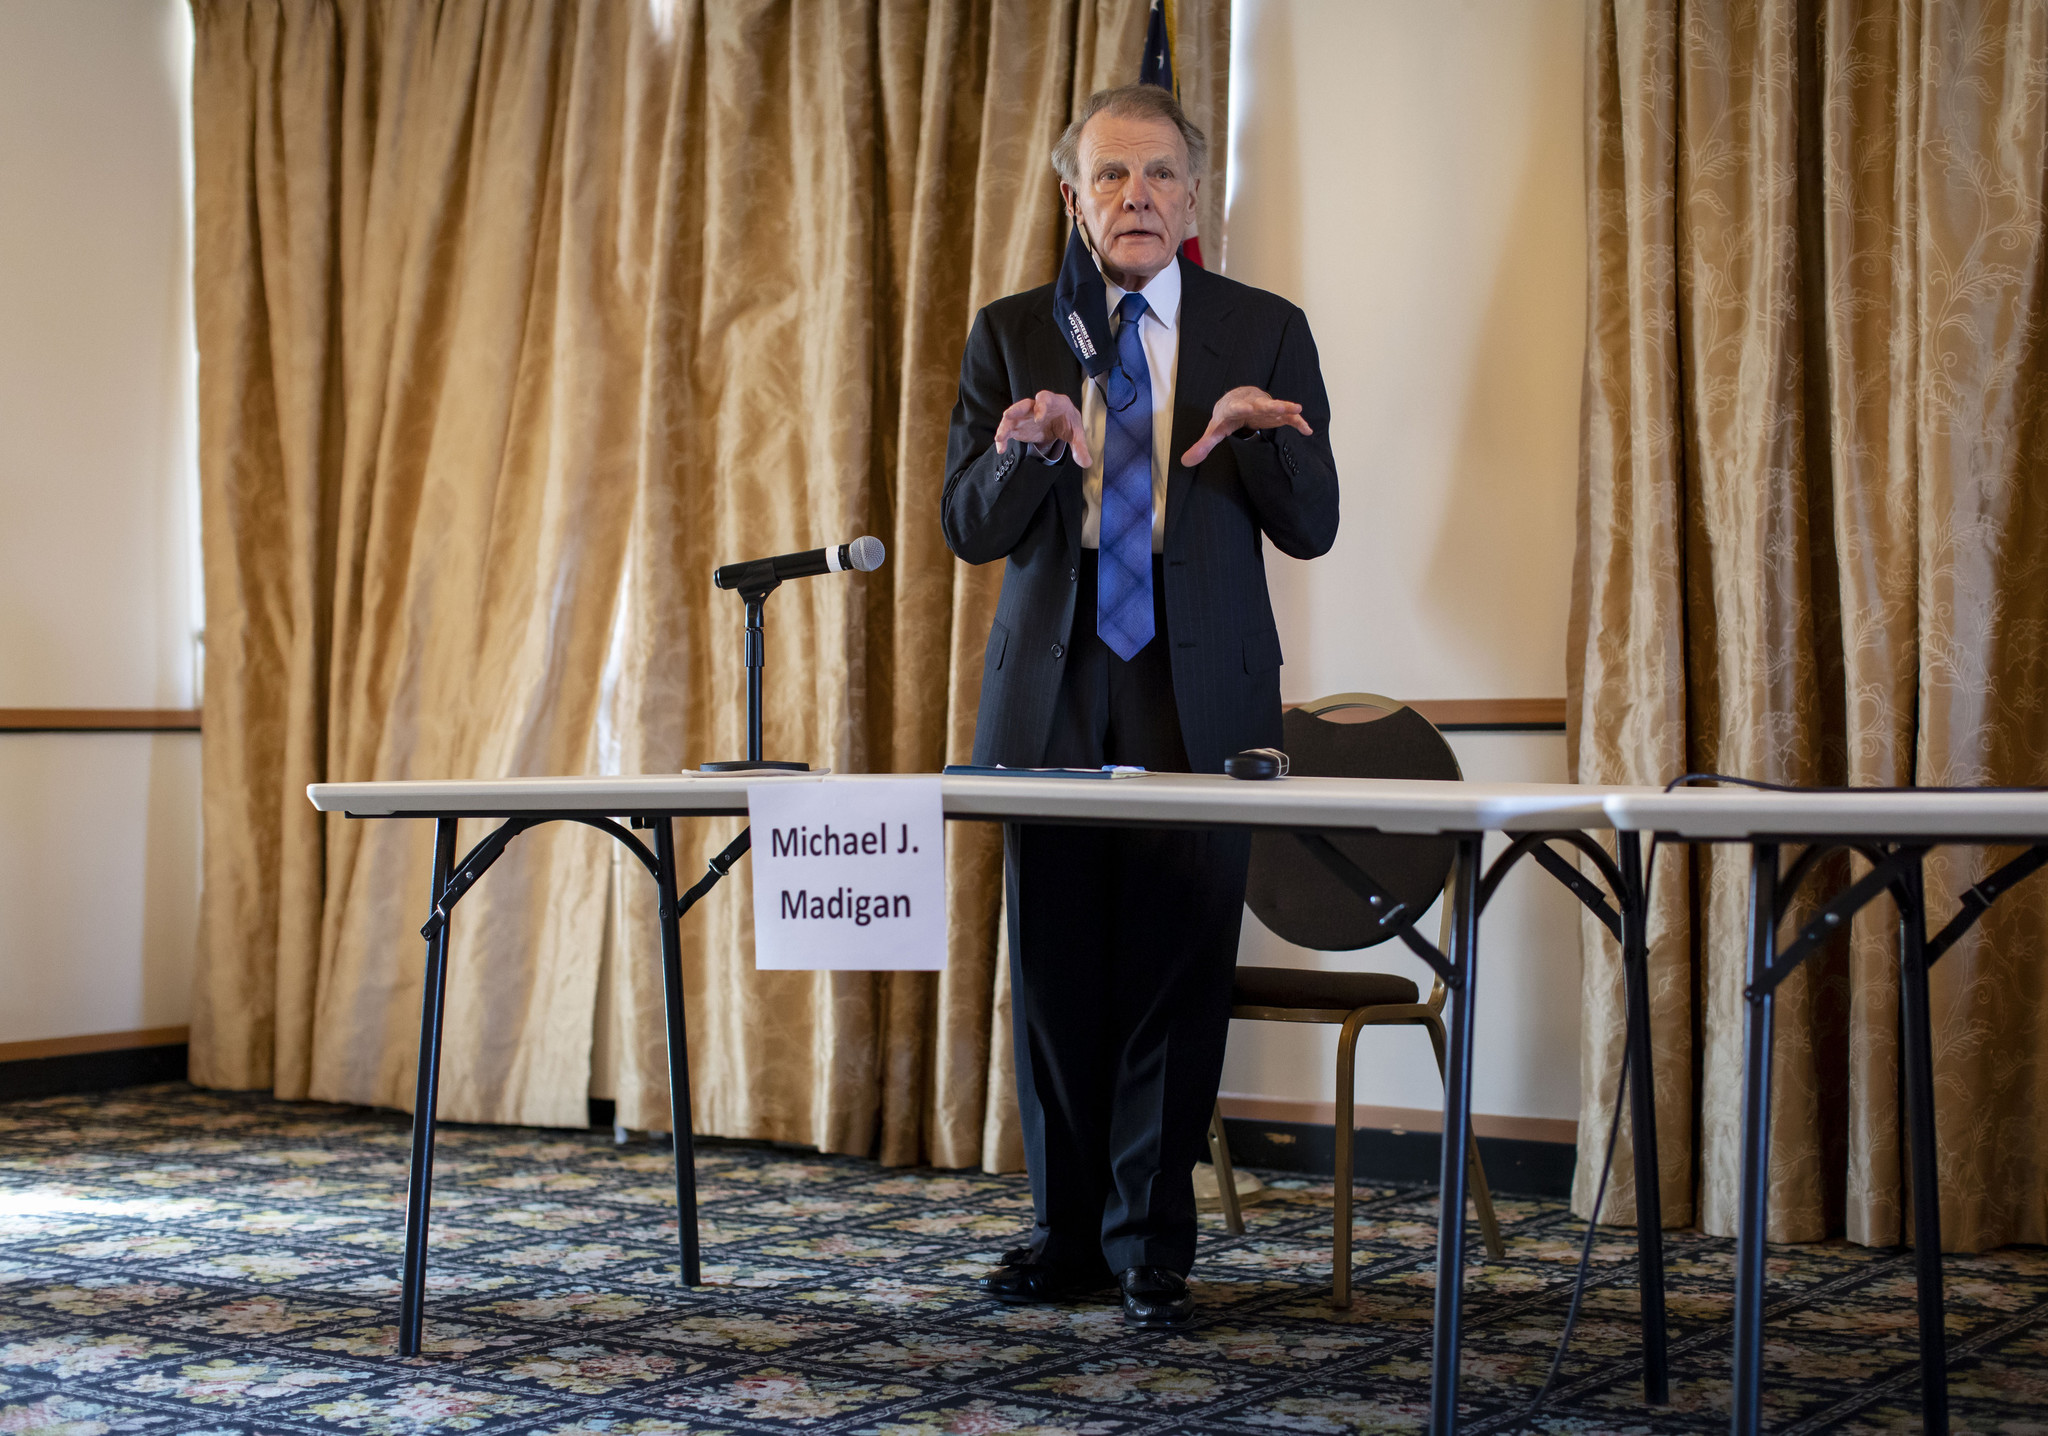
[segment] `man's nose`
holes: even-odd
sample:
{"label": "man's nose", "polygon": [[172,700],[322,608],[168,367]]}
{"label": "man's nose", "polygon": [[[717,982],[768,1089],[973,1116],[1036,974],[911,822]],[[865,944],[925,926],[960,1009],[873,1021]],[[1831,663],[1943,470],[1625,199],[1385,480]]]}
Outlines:
{"label": "man's nose", "polygon": [[1148,180],[1143,175],[1135,175],[1126,183],[1123,199],[1124,207],[1129,210],[1144,211],[1154,207]]}

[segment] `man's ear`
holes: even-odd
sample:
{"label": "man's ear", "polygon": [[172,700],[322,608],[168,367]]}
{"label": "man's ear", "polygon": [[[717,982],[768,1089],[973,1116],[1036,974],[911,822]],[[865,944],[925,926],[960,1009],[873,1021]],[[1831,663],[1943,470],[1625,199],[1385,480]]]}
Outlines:
{"label": "man's ear", "polygon": [[1075,190],[1067,182],[1061,181],[1059,187],[1062,198],[1064,212],[1070,220],[1079,220]]}

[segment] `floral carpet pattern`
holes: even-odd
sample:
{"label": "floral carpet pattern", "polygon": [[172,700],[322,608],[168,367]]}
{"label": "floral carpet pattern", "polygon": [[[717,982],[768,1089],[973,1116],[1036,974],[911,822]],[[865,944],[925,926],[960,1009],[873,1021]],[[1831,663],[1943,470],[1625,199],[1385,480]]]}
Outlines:
{"label": "floral carpet pattern", "polygon": [[[1366,1189],[1358,1207],[1359,1268],[1352,1310],[1330,1311],[1329,1184],[1281,1176],[1240,1239],[1205,1217],[1196,1324],[1180,1332],[1128,1332],[1108,1302],[1008,1309],[979,1297],[972,1279],[1029,1224],[1022,1179],[912,1170],[759,1145],[706,1143],[698,1152],[707,1283],[693,1292],[678,1286],[670,1151],[641,1141],[615,1146],[608,1134],[449,1127],[439,1140],[425,1355],[398,1358],[394,1327],[409,1124],[403,1116],[169,1087],[0,1105],[0,1433],[530,1433],[534,1435],[794,1432],[897,1436],[1026,1432],[1095,1436],[1198,1431],[1253,1436],[1419,1430],[1427,1411],[1435,1206],[1428,1190]],[[1468,1272],[1463,1431],[1718,1432],[1726,1429],[1731,1243],[1681,1233],[1668,1237],[1674,1404],[1640,1404],[1631,1233],[1603,1234],[1573,1348],[1551,1401],[1529,1418],[1567,1306],[1579,1229],[1559,1202],[1501,1201],[1509,1257]],[[1918,1430],[1911,1254],[1831,1245],[1773,1250],[1766,1420],[1774,1432]],[[1955,1431],[2048,1433],[2048,1252],[2016,1248],[1947,1262]]]}

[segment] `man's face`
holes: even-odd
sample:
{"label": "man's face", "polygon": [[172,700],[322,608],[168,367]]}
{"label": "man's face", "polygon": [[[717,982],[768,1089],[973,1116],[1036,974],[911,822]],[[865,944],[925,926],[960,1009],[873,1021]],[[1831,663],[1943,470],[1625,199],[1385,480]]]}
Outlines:
{"label": "man's face", "polygon": [[1188,155],[1178,128],[1168,119],[1126,117],[1104,112],[1091,117],[1079,138],[1079,186],[1060,185],[1070,210],[1078,210],[1109,278],[1125,289],[1137,289],[1171,262],[1194,222],[1199,184],[1189,173]]}

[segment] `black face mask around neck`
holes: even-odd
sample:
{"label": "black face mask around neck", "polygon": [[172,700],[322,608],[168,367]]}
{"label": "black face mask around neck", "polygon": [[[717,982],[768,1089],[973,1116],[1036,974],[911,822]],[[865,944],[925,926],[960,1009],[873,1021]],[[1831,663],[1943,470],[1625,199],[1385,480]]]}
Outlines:
{"label": "black face mask around neck", "polygon": [[1104,278],[1084,242],[1078,224],[1072,228],[1054,290],[1055,316],[1060,332],[1090,379],[1099,378],[1116,364],[1116,350],[1110,334]]}
{"label": "black face mask around neck", "polygon": [[[1054,290],[1055,320],[1063,338],[1081,364],[1088,379],[1102,383],[1105,399],[1113,410],[1122,411],[1133,401],[1134,391],[1128,383],[1112,386],[1107,377],[1113,370],[1122,375],[1116,348],[1110,329],[1104,278],[1076,225],[1072,229]],[[1124,393],[1120,403],[1115,397],[1120,387]]]}

